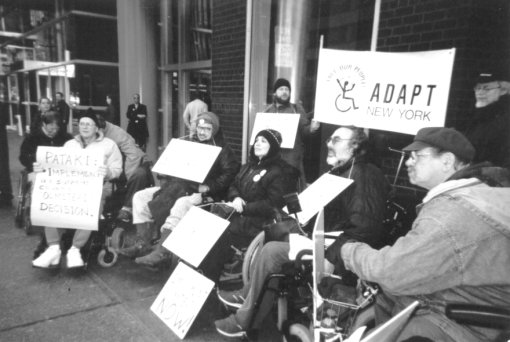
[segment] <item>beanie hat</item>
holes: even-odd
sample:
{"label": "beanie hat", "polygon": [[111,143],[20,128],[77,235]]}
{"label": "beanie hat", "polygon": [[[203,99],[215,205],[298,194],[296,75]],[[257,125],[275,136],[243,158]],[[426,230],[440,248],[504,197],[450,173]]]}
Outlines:
{"label": "beanie hat", "polygon": [[[280,132],[277,131],[272,129],[265,129],[263,130],[258,132],[255,138],[255,139],[260,136],[264,137],[268,142],[270,146],[269,150],[267,154],[264,158],[268,158],[272,157],[276,155],[280,152],[280,148],[282,140],[282,136],[281,136]],[[251,153],[253,157],[254,155],[254,146],[252,146]]]}
{"label": "beanie hat", "polygon": [[212,125],[212,135],[215,136],[218,131],[220,127],[220,124],[219,119],[217,115],[211,112],[203,112],[199,114],[198,114],[196,122],[197,122],[197,126],[202,123],[207,123]]}
{"label": "beanie hat", "polygon": [[94,121],[95,125],[99,128],[99,123],[97,118],[92,108],[89,108],[85,113],[80,116],[80,120],[83,118],[89,118]]}
{"label": "beanie hat", "polygon": [[428,147],[434,147],[454,154],[465,161],[470,162],[473,160],[475,153],[475,149],[468,139],[462,134],[453,128],[437,127],[427,127],[419,130],[414,139],[413,143],[407,146],[402,150],[407,151],[416,151]]}
{"label": "beanie hat", "polygon": [[283,78],[278,78],[274,84],[273,89],[273,93],[275,93],[280,87],[284,86],[288,87],[289,91],[291,90],[291,86],[289,81],[288,80]]}

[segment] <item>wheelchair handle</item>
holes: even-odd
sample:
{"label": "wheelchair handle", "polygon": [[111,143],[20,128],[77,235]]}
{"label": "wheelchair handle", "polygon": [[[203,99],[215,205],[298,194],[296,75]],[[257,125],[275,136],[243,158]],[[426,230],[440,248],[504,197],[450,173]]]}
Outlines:
{"label": "wheelchair handle", "polygon": [[298,269],[302,269],[303,259],[304,256],[309,255],[313,255],[313,251],[310,249],[306,249],[298,252],[298,253],[296,256],[296,261],[295,259],[296,265],[296,266]]}
{"label": "wheelchair handle", "polygon": [[473,325],[478,326],[499,329],[507,329],[510,325],[510,310],[500,307],[496,307],[484,305],[466,304],[447,304],[445,310],[446,316],[456,321],[461,324]]}

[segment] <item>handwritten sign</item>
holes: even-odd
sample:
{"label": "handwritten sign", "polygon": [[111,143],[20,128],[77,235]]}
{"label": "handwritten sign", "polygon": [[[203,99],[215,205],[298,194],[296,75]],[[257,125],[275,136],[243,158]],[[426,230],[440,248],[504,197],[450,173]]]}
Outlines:
{"label": "handwritten sign", "polygon": [[178,139],[172,139],[154,166],[152,171],[158,173],[177,177],[197,182],[202,183],[210,170],[221,150],[221,147]]}
{"label": "handwritten sign", "polygon": [[319,210],[325,206],[352,183],[354,180],[333,175],[326,173],[309,186],[300,194],[298,196],[302,210],[301,212],[297,213],[298,218],[300,223],[304,224],[310,220]]}
{"label": "handwritten sign", "polygon": [[183,339],[197,316],[214,286],[213,282],[180,261],[168,280],[152,305],[151,310],[181,339]]}
{"label": "handwritten sign", "polygon": [[[204,210],[193,206],[180,221],[173,231],[171,235],[164,241],[163,246],[181,258],[195,267],[198,267],[207,254],[226,229],[230,222]],[[188,247],[193,244],[193,248]]]}
{"label": "handwritten sign", "polygon": [[250,145],[254,144],[257,133],[265,129],[273,129],[279,132],[282,136],[281,148],[294,148],[300,115],[298,114],[265,113],[257,113],[252,132],[250,141]]}
{"label": "handwritten sign", "polygon": [[98,166],[103,164],[103,155],[96,152],[92,153],[85,149],[72,149],[61,147],[46,147],[40,146],[37,150],[36,158],[46,172],[37,173],[32,195],[31,216],[32,223],[39,226],[60,227],[79,229],[98,230],[99,212],[103,181],[103,177],[97,173]]}
{"label": "handwritten sign", "polygon": [[421,128],[431,126],[444,126],[452,71],[455,53],[455,49],[423,52],[398,53],[320,49],[314,116],[315,120],[338,125],[349,125],[410,134],[414,134]]}

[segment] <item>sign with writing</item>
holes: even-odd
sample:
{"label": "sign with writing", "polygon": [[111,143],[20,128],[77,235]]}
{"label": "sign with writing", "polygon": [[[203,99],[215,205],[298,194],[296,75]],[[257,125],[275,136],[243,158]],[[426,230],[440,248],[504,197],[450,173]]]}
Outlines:
{"label": "sign with writing", "polygon": [[273,129],[279,132],[282,136],[281,148],[294,148],[300,115],[300,114],[265,113],[257,113],[252,132],[250,141],[250,145],[254,144],[257,133],[265,129]]}
{"label": "sign with writing", "polygon": [[[200,208],[193,206],[179,222],[168,238],[164,241],[163,246],[193,266],[198,267],[207,254],[226,229],[230,222]],[[189,248],[191,244],[194,248]]]}
{"label": "sign with writing", "polygon": [[36,160],[41,164],[45,171],[37,174],[33,189],[31,209],[31,220],[34,225],[54,227],[94,230],[98,230],[99,212],[103,183],[103,176],[97,173],[98,166],[103,165],[103,155],[83,149],[72,149],[61,147],[48,147],[40,146],[37,150]]}
{"label": "sign with writing", "polygon": [[348,125],[411,134],[415,134],[420,128],[432,126],[444,126],[452,71],[455,53],[455,49],[422,52],[398,53],[320,49],[314,116],[315,120],[338,125]]}
{"label": "sign with writing", "polygon": [[302,211],[297,214],[300,223],[305,224],[322,208],[325,206],[339,194],[347,188],[353,181],[353,180],[326,173],[305,189],[302,193],[298,195]]}
{"label": "sign with writing", "polygon": [[214,282],[205,277],[185,264],[180,262],[168,280],[152,305],[151,310],[181,339],[183,339],[197,316],[214,286]]}
{"label": "sign with writing", "polygon": [[221,150],[221,147],[178,139],[172,139],[153,167],[152,171],[158,173],[177,177],[197,182],[202,183],[210,170]]}

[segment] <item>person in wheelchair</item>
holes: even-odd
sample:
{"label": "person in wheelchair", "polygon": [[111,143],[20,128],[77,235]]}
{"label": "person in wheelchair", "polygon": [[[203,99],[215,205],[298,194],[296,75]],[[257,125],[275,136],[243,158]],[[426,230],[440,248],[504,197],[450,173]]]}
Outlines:
{"label": "person in wheelchair", "polygon": [[136,144],[134,138],[121,128],[105,120],[103,113],[99,112],[94,112],[91,107],[88,110],[91,114],[96,116],[101,130],[106,138],[113,140],[117,145],[120,150],[124,160],[123,167],[123,174],[120,178],[124,178],[127,182],[123,205],[116,218],[125,222],[130,222],[132,214],[132,198],[136,192],[154,185],[154,179],[150,170],[151,164],[146,155]]}
{"label": "person in wheelchair", "polygon": [[[98,167],[98,173],[103,174],[105,182],[103,186],[100,209],[101,212],[106,197],[111,194],[111,186],[108,181],[119,177],[122,171],[122,156],[115,142],[105,137],[99,128],[99,123],[95,115],[86,112],[79,120],[79,134],[73,139],[66,142],[63,147],[75,149],[86,149],[100,153],[104,155],[104,164]],[[59,266],[61,254],[60,241],[61,237],[65,229],[48,227],[45,227],[45,235],[48,246],[45,252],[31,262],[34,267],[45,268]],[[91,231],[76,229],[74,234],[71,248],[67,252],[67,268],[84,267],[84,262],[81,255],[80,250],[86,243],[90,237]],[[44,172],[40,163],[35,162],[33,168],[34,172]]]}
{"label": "person in wheelchair", "polygon": [[[377,248],[383,246],[385,239],[385,233],[382,226],[386,202],[390,187],[382,172],[367,160],[368,144],[368,138],[362,128],[350,126],[338,127],[327,141],[327,163],[331,168],[330,173],[342,177],[353,179],[353,183],[325,207],[325,231],[339,231],[350,232],[361,240]],[[250,284],[245,284],[241,290],[233,291],[218,291],[218,299],[231,308],[238,309],[236,313],[215,322],[216,328],[219,333],[228,337],[241,337],[245,335],[248,328],[257,328],[257,326],[250,326],[254,313],[256,301],[263,289],[263,283],[270,274],[280,272],[284,264],[290,261],[289,256],[290,246],[288,242],[271,241],[264,245],[254,263]],[[354,286],[357,280],[351,272],[340,272],[345,285]],[[257,316],[264,317],[271,308],[260,306]],[[275,295],[269,291],[265,295]]]}
{"label": "person in wheelchair", "polygon": [[419,130],[411,144],[403,149],[411,153],[406,163],[410,183],[429,190],[422,202],[417,208],[418,214],[410,231],[391,245],[378,250],[358,240],[356,236],[343,235],[327,250],[326,257],[337,268],[344,268],[352,271],[362,279],[379,284],[383,292],[376,297],[376,323],[380,325],[416,299],[421,304],[401,332],[397,342],[416,337],[436,341],[494,341],[500,332],[496,329],[458,323],[446,317],[445,306],[450,303],[510,307],[510,216],[507,211],[510,206],[510,176],[508,170],[485,163],[471,165],[476,150],[465,136],[451,128],[429,127]]}
{"label": "person in wheelchair", "polygon": [[[119,253],[125,256],[133,258],[144,256],[152,251],[151,241],[154,228],[159,229],[163,224],[176,200],[181,197],[198,192],[200,197],[209,197],[216,201],[223,200],[230,185],[239,169],[239,163],[229,145],[222,140],[219,118],[213,112],[203,112],[197,116],[197,131],[191,136],[190,140],[195,142],[223,147],[221,151],[202,184],[174,177],[164,176],[159,177],[161,182],[159,187],[152,187],[136,192],[133,198],[133,223],[136,228],[136,240],[133,245],[120,249]],[[164,230],[160,240],[164,240],[170,231]]]}

